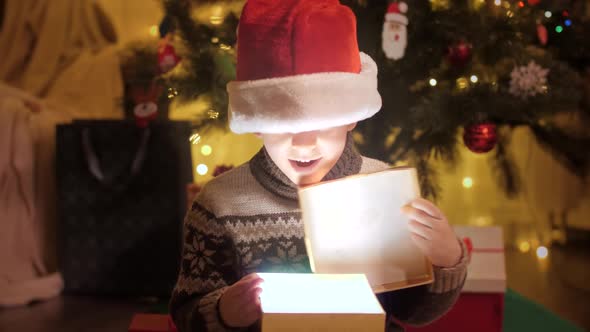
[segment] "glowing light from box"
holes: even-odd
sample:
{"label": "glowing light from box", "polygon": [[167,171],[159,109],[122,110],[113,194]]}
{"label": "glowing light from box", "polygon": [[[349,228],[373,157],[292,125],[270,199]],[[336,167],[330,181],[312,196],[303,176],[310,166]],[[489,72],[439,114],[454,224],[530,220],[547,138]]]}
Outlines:
{"label": "glowing light from box", "polygon": [[536,254],[539,259],[545,259],[548,257],[548,253],[549,253],[547,248],[543,246],[539,246],[536,251]]}
{"label": "glowing light from box", "polygon": [[200,175],[206,175],[208,171],[208,167],[204,164],[199,164],[196,168],[197,173]]}
{"label": "glowing light from box", "polygon": [[470,81],[473,83],[477,83],[478,81],[478,77],[476,75],[472,75],[470,78]]}
{"label": "glowing light from box", "polygon": [[379,314],[383,313],[382,309],[373,292],[364,274],[322,274],[300,273],[257,273],[264,280],[261,284],[262,292],[260,296],[263,313],[370,313]]}
{"label": "glowing light from box", "polygon": [[525,253],[529,251],[531,247],[530,243],[528,241],[524,241],[519,244],[519,250],[523,253]]}
{"label": "glowing light from box", "polygon": [[154,25],[150,26],[149,30],[149,34],[154,37],[157,37],[159,32],[158,30],[158,26],[157,25]]}
{"label": "glowing light from box", "polygon": [[207,156],[211,155],[212,151],[212,150],[211,146],[207,145],[203,145],[201,149],[201,153],[205,156]]}
{"label": "glowing light from box", "polygon": [[473,179],[470,177],[467,177],[463,178],[462,184],[464,188],[471,188],[473,185]]}
{"label": "glowing light from box", "polygon": [[189,138],[189,141],[194,145],[199,144],[201,140],[201,136],[197,133],[193,133]]}
{"label": "glowing light from box", "polygon": [[434,87],[435,86],[437,85],[437,80],[433,78],[432,77],[429,81],[429,84]]}

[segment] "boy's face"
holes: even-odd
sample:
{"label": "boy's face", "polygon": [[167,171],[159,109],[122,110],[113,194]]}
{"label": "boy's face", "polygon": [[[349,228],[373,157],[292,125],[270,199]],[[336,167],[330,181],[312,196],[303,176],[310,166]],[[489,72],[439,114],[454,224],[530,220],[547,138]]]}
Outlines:
{"label": "boy's face", "polygon": [[273,161],[279,168],[291,181],[300,186],[318,183],[329,172],[339,159],[344,149],[346,143],[347,133],[356,127],[356,123],[353,124],[320,130],[297,133],[273,134],[258,134],[262,139],[265,147],[269,155]]}

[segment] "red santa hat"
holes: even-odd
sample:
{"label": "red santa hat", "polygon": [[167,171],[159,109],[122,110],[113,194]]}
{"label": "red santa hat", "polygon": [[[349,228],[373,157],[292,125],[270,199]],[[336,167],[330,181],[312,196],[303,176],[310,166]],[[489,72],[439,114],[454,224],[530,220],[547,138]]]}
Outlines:
{"label": "red santa hat", "polygon": [[408,25],[408,19],[405,14],[409,8],[405,2],[392,2],[388,7],[387,12],[385,17],[386,21],[390,21],[397,22],[404,25]]}
{"label": "red santa hat", "polygon": [[292,133],[315,130],[348,124],[371,117],[381,109],[381,98],[377,90],[377,66],[369,56],[359,52],[356,34],[356,20],[352,11],[337,0],[283,0],[279,1],[257,0],[248,0],[243,9],[238,29],[237,79],[228,84],[230,129],[237,133],[257,132],[262,133]]}

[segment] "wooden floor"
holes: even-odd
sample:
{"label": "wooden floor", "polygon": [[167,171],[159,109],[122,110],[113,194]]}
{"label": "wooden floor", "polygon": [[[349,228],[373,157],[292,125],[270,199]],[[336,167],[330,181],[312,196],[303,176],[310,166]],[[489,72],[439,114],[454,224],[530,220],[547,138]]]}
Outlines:
{"label": "wooden floor", "polygon": [[[543,305],[560,316],[573,322],[586,330],[590,330],[590,245],[581,246],[551,247],[549,259],[542,261],[536,258],[533,253],[524,254],[513,250],[507,250],[507,264],[508,286],[523,295]],[[47,302],[35,304],[25,308],[0,310],[0,331],[13,332],[55,332],[104,331],[126,331],[133,313],[151,311],[164,306],[147,299],[109,299],[63,296]]]}

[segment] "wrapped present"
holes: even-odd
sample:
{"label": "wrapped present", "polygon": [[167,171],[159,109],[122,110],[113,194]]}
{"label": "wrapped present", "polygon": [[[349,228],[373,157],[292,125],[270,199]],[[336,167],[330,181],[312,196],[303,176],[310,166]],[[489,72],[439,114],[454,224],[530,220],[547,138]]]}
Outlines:
{"label": "wrapped present", "polygon": [[140,313],[134,315],[131,322],[127,332],[177,332],[176,328],[173,323],[169,315],[157,314],[152,314]]}
{"label": "wrapped present", "polygon": [[440,332],[451,331],[458,332],[465,331],[494,332],[502,331],[504,304],[504,296],[506,289],[506,281],[505,260],[502,231],[501,227],[481,227],[455,226],[455,232],[466,244],[470,252],[471,258],[466,281],[461,295],[454,307],[444,316],[432,324],[421,328],[407,327],[408,332]]}

